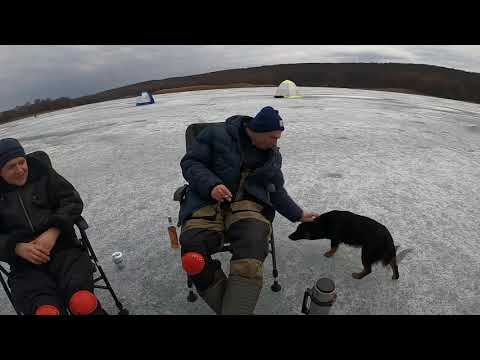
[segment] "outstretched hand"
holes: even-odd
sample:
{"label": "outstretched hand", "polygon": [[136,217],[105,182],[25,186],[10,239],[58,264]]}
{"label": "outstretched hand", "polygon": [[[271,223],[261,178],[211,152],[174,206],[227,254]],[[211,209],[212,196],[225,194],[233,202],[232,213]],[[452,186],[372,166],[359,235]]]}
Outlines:
{"label": "outstretched hand", "polygon": [[312,222],[317,217],[321,215],[319,214],[314,212],[304,211],[302,217],[300,221],[303,222]]}

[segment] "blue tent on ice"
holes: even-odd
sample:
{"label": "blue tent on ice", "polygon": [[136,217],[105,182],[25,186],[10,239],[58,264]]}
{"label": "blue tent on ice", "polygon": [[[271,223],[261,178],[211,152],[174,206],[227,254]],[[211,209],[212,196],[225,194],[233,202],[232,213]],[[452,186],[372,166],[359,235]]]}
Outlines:
{"label": "blue tent on ice", "polygon": [[155,103],[154,99],[150,93],[148,92],[142,92],[140,96],[137,98],[136,102],[136,106],[146,105]]}

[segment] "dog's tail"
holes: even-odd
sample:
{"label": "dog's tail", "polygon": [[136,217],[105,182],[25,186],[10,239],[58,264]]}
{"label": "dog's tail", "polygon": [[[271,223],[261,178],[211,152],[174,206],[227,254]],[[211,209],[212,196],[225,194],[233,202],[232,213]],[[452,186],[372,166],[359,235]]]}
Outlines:
{"label": "dog's tail", "polygon": [[397,263],[400,263],[408,253],[414,250],[413,248],[408,248],[406,249],[401,250],[403,251],[398,252],[396,256],[397,260]]}
{"label": "dog's tail", "polygon": [[411,248],[403,249],[402,251],[398,252],[396,251],[401,247],[397,244],[394,248],[393,256],[391,252],[386,254],[382,260],[383,265],[386,266],[391,264],[392,260],[395,260],[396,264],[399,264],[405,257],[408,253],[413,251],[413,248]]}

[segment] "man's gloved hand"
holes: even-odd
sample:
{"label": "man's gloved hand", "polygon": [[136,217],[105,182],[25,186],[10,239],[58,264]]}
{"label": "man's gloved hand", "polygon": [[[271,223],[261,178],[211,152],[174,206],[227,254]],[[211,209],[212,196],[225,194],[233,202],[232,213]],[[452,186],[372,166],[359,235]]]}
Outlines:
{"label": "man's gloved hand", "polygon": [[211,197],[217,201],[222,202],[226,200],[230,202],[232,199],[232,195],[228,188],[224,185],[223,184],[219,184],[212,189],[211,193]]}
{"label": "man's gloved hand", "polygon": [[304,211],[303,210],[303,214],[301,219],[299,220],[302,222],[312,222],[317,217],[321,215],[319,214],[314,212]]}

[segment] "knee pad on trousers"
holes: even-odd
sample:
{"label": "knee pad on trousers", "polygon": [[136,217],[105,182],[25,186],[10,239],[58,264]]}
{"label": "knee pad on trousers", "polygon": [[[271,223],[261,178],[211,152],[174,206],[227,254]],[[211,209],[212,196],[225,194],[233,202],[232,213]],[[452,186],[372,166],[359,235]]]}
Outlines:
{"label": "knee pad on trousers", "polygon": [[52,305],[40,305],[36,310],[35,315],[44,315],[51,316],[60,315],[60,311],[56,306]]}
{"label": "knee pad on trousers", "polygon": [[192,281],[196,287],[198,291],[203,291],[209,287],[213,283],[215,279],[215,274],[218,269],[221,269],[221,264],[218,260],[214,260],[199,253],[194,252],[190,252],[182,256],[182,267],[190,277]]}
{"label": "knee pad on trousers", "polygon": [[73,294],[69,302],[69,309],[73,315],[90,315],[96,310],[98,305],[98,301],[95,295],[91,292],[87,290],[80,290]]}
{"label": "knee pad on trousers", "polygon": [[244,259],[232,260],[230,263],[230,275],[238,276],[256,281],[259,286],[263,286],[263,262],[252,258]]}
{"label": "knee pad on trousers", "polygon": [[182,266],[186,273],[191,276],[196,275],[203,271],[205,267],[205,259],[203,255],[197,252],[188,252],[182,256]]}

